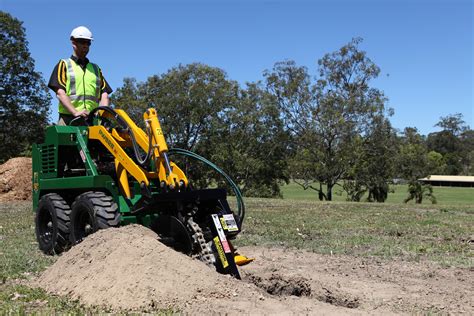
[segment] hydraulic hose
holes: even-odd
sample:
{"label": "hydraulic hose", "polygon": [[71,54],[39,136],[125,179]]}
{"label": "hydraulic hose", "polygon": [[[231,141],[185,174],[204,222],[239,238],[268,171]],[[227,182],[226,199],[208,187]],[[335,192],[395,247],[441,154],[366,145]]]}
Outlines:
{"label": "hydraulic hose", "polygon": [[128,124],[113,108],[106,106],[99,106],[91,111],[87,120],[88,125],[92,125],[94,116],[99,110],[103,110],[113,115],[114,118],[122,128],[126,130],[130,136],[134,153],[136,160],[142,167],[146,167],[148,161],[151,157],[152,153],[152,148],[151,133],[148,127],[147,132],[149,140],[149,148],[144,159],[142,158],[139,147],[138,145],[133,131]]}
{"label": "hydraulic hose", "polygon": [[179,154],[185,156],[191,157],[200,161],[204,163],[209,166],[223,176],[227,181],[231,187],[236,197],[238,210],[237,214],[239,218],[239,226],[241,226],[245,215],[245,207],[240,189],[238,187],[230,177],[221,169],[216,165],[210,161],[203,157],[193,152],[184,149],[176,148],[172,148],[168,150],[168,153],[173,154]]}

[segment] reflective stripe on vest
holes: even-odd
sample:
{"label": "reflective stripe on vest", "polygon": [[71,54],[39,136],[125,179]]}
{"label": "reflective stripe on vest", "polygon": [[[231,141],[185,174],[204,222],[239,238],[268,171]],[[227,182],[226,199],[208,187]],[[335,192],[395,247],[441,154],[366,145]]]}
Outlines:
{"label": "reflective stripe on vest", "polygon": [[[71,59],[67,59],[62,61],[66,62],[67,68],[66,93],[70,98],[73,105],[78,111],[85,110],[91,111],[93,109],[97,107],[100,99],[100,91],[101,81],[99,67],[92,63],[88,63],[84,70]],[[59,107],[59,113],[71,114],[60,102]]]}

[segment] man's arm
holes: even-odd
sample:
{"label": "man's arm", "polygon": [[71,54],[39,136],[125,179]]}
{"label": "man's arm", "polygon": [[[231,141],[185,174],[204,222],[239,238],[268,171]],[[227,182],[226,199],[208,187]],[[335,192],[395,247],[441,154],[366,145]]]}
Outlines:
{"label": "man's arm", "polygon": [[104,106],[108,106],[110,105],[110,101],[109,96],[113,91],[104,77],[101,69],[99,67],[99,72],[101,80],[101,96],[99,101],[99,105]]}
{"label": "man's arm", "polygon": [[58,89],[56,93],[56,95],[58,99],[67,110],[68,111],[75,117],[82,116],[82,117],[86,117],[90,113],[86,110],[77,111],[75,107],[73,105],[69,97],[63,89]]}

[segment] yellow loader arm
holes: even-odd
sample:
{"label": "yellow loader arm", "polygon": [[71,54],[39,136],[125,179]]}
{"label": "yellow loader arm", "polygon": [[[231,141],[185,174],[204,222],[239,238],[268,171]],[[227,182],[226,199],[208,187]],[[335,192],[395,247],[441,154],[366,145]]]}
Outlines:
{"label": "yellow loader arm", "polygon": [[[143,115],[148,134],[146,133],[133,122],[126,112],[117,108],[113,111],[119,116],[114,119],[122,120],[127,125],[128,134],[114,128],[110,131],[101,125],[89,127],[89,138],[99,140],[115,158],[115,167],[121,190],[127,198],[131,198],[128,176],[130,175],[143,185],[150,186],[150,179],[159,179],[160,187],[173,190],[186,188],[189,183],[183,171],[175,164],[169,160],[167,155],[168,147],[161,128],[156,110],[150,107]],[[154,167],[154,171],[149,172],[139,165],[125,152],[124,147],[132,147],[133,141],[146,153]],[[98,115],[106,118],[111,116],[106,110],[99,110]]]}

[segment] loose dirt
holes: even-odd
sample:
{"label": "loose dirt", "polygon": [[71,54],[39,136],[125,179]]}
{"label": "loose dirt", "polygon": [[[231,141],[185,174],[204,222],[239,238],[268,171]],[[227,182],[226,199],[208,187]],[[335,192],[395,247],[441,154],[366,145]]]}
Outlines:
{"label": "loose dirt", "polygon": [[32,195],[32,162],[31,158],[23,157],[17,157],[9,160],[0,166],[0,202],[9,201],[30,200]]}
{"label": "loose dirt", "polygon": [[111,310],[148,311],[167,309],[193,314],[303,314],[398,314],[420,312],[420,311],[474,314],[472,271],[460,269],[445,269],[430,263],[414,263],[336,256],[320,255],[308,252],[276,248],[254,247],[242,247],[239,251],[243,254],[256,258],[255,262],[240,268],[242,280],[238,280],[219,274],[204,264],[168,248],[159,242],[155,233],[141,226],[130,225],[123,227],[99,231],[65,253],[34,282],[33,286],[39,286],[50,292],[76,299],[87,305],[102,306]]}

